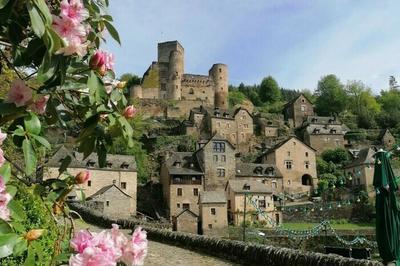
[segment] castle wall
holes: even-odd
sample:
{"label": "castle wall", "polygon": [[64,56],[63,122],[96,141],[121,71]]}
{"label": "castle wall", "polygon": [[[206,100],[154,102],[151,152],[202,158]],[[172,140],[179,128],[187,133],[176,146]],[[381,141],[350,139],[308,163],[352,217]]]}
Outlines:
{"label": "castle wall", "polygon": [[207,76],[191,75],[186,74],[183,78],[181,87],[182,91],[182,99],[191,100],[200,100],[205,102],[209,106],[214,106],[214,96],[215,96],[213,80]]}

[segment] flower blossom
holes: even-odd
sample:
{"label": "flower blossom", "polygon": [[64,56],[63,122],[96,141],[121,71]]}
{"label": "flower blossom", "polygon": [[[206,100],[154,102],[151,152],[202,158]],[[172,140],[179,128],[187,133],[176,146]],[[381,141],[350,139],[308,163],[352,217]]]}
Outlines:
{"label": "flower blossom", "polygon": [[70,257],[69,264],[71,266],[113,266],[117,265],[115,260],[110,253],[105,252],[99,248],[97,247],[86,247],[82,253],[77,254]]}
{"label": "flower blossom", "polygon": [[82,1],[78,0],[73,0],[67,1],[69,0],[63,0],[60,5],[61,12],[60,13],[63,17],[67,17],[75,21],[80,22],[84,20],[88,17],[88,13],[86,9],[85,9]]}
{"label": "flower blossom", "polygon": [[92,241],[93,237],[91,233],[89,231],[85,230],[81,230],[75,234],[74,235],[73,239],[71,239],[70,244],[71,246],[76,252],[81,253],[83,252],[85,248],[92,245]]}
{"label": "flower blossom", "polygon": [[86,182],[90,179],[90,172],[87,170],[79,172],[75,177],[75,180],[76,184],[82,184]]}
{"label": "flower blossom", "polygon": [[3,150],[0,148],[0,167],[5,163],[6,159],[5,159]]}
{"label": "flower blossom", "polygon": [[[41,97],[31,105],[31,110],[39,114],[44,114],[46,112],[46,108],[49,97],[49,95],[45,95]],[[0,138],[1,140],[1,136]]]}
{"label": "flower blossom", "polygon": [[114,55],[106,51],[100,50],[96,50],[96,51],[91,58],[89,64],[92,70],[97,70],[101,73],[100,74],[104,75],[106,71],[111,70],[113,70],[114,64]]}
{"label": "flower blossom", "polygon": [[141,227],[139,227],[135,229],[135,230],[130,241],[128,242],[123,251],[122,260],[126,265],[142,265],[144,264],[144,260],[147,255],[147,247],[148,243],[147,238],[147,232],[143,231]]}
{"label": "flower blossom", "polygon": [[4,179],[1,175],[0,178],[0,219],[2,219],[6,221],[9,221],[10,219],[10,212],[7,206],[11,199],[12,198],[10,194],[6,192],[6,187]]}
{"label": "flower blossom", "polygon": [[12,84],[10,90],[9,90],[6,98],[6,102],[14,103],[17,107],[20,107],[26,105],[32,98],[32,90],[26,86],[25,82],[19,79],[16,79]]}
{"label": "flower blossom", "polygon": [[7,136],[7,134],[6,133],[2,133],[0,128],[0,145],[2,145]]}
{"label": "flower blossom", "polygon": [[123,116],[128,119],[134,117],[134,116],[137,112],[137,109],[132,105],[126,107],[123,113]]}

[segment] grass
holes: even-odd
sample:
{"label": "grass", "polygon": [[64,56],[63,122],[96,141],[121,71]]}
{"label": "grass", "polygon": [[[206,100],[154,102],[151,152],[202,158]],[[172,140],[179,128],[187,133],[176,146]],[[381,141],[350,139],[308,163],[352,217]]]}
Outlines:
{"label": "grass", "polygon": [[[336,223],[332,222],[331,225],[334,229],[341,230],[364,230],[373,229],[375,228],[374,224],[356,223],[358,224],[346,222],[347,223]],[[305,230],[310,229],[319,224],[317,223],[309,223],[299,222],[297,223],[284,223],[283,226],[285,228],[295,230]]]}

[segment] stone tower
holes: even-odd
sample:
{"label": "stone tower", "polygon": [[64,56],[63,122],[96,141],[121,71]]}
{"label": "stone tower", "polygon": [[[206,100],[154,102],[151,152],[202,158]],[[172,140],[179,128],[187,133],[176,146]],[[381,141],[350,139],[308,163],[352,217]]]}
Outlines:
{"label": "stone tower", "polygon": [[178,41],[167,41],[169,42],[158,43],[158,55],[159,73],[160,91],[166,91],[166,98],[168,99],[181,100],[181,82],[184,71],[184,49]]}
{"label": "stone tower", "polygon": [[213,78],[215,89],[215,107],[216,107],[224,109],[228,109],[228,69],[227,65],[223,64],[214,64],[210,70],[209,72],[209,76]]}
{"label": "stone tower", "polygon": [[139,99],[143,98],[143,90],[141,86],[139,85],[135,85],[130,88],[130,94],[132,98],[139,98]]}

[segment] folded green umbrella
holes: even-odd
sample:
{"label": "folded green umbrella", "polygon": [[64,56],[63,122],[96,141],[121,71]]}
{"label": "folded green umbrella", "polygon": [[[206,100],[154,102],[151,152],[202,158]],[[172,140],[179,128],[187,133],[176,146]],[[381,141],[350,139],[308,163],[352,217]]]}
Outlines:
{"label": "folded green umbrella", "polygon": [[375,167],[373,184],[376,190],[376,238],[380,255],[385,263],[395,261],[397,266],[400,266],[400,211],[395,192],[398,188],[397,180],[390,165],[390,160],[391,152],[379,151],[375,155]]}

